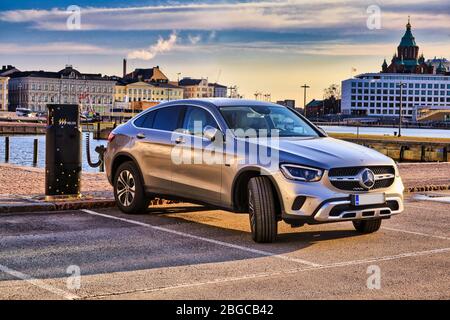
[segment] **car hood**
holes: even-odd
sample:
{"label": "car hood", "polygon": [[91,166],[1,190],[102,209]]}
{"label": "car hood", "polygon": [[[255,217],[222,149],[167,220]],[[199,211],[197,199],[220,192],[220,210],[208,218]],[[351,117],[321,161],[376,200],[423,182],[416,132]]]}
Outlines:
{"label": "car hood", "polygon": [[390,158],[372,149],[356,144],[328,137],[323,137],[319,138],[279,138],[274,141],[270,149],[279,153],[279,163],[292,163],[316,167],[324,169],[328,169],[336,167],[369,166],[367,165],[393,165],[395,162]]}

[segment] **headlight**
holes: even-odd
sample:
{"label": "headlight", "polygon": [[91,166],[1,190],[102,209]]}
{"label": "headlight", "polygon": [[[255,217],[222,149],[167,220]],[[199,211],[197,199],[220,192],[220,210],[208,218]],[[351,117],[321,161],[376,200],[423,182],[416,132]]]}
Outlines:
{"label": "headlight", "polygon": [[312,182],[319,181],[323,174],[323,170],[318,169],[314,168],[297,165],[289,164],[282,164],[280,167],[282,172],[286,178],[296,180],[308,182]]}

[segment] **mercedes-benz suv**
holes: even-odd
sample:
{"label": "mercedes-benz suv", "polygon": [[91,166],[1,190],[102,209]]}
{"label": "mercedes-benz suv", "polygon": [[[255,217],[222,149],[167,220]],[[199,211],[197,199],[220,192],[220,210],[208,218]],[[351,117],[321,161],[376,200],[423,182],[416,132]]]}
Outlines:
{"label": "mercedes-benz suv", "polygon": [[359,145],[328,137],[322,129],[315,126],[295,110],[275,104],[258,101],[235,99],[190,99],[167,102],[148,109],[112,131],[105,156],[105,165],[108,178],[113,187],[118,207],[125,213],[135,214],[145,212],[152,198],[174,199],[203,204],[239,213],[249,213],[252,238],[257,242],[271,242],[276,239],[278,222],[282,220],[295,227],[304,225],[346,221],[351,221],[358,232],[369,233],[379,230],[382,221],[403,211],[403,186],[395,161],[376,151]]}

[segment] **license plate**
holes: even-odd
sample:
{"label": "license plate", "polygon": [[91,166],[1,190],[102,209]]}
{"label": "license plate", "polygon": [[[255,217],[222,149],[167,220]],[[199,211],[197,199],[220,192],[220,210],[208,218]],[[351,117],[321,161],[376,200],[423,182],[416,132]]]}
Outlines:
{"label": "license plate", "polygon": [[380,194],[362,194],[352,195],[352,204],[356,206],[360,206],[376,204],[382,204],[386,201],[384,192]]}

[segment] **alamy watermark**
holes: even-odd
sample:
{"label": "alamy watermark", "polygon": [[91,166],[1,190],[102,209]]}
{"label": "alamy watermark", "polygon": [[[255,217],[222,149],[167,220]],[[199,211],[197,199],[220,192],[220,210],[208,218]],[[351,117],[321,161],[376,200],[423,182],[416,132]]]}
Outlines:
{"label": "alamy watermark", "polygon": [[366,25],[369,30],[377,30],[381,29],[382,25],[381,16],[381,8],[377,5],[371,5],[367,8],[366,13],[369,15],[366,21]]}
{"label": "alamy watermark", "polygon": [[69,15],[69,16],[66,21],[66,26],[68,30],[80,30],[81,28],[81,9],[79,6],[75,5],[69,5],[71,6],[67,7],[66,11]]}
{"label": "alamy watermark", "polygon": [[377,265],[370,265],[369,267],[368,265],[366,272],[369,276],[367,279],[366,284],[368,289],[371,290],[380,290],[381,288],[381,268]]}
{"label": "alamy watermark", "polygon": [[70,276],[68,276],[66,281],[66,285],[69,290],[77,290],[81,288],[81,270],[79,266],[77,265],[71,265],[66,269],[66,273]]}

